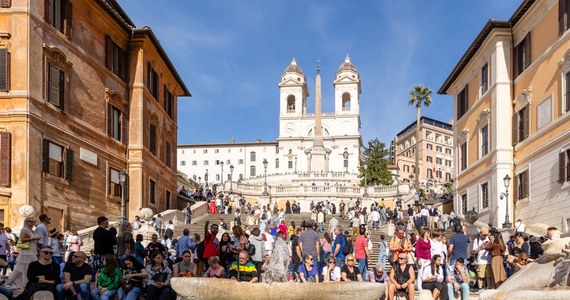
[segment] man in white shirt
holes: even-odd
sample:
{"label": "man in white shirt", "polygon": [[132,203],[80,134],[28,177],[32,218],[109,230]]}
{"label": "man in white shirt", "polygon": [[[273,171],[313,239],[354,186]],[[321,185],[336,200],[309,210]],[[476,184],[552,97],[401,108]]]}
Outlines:
{"label": "man in white shirt", "polygon": [[491,280],[493,275],[491,265],[492,257],[490,252],[484,248],[490,241],[489,236],[489,227],[482,227],[480,231],[480,235],[473,242],[473,247],[472,254],[477,256],[476,262],[478,266],[477,271],[477,282],[479,290],[483,289],[483,283],[485,282],[487,288],[491,288],[492,284]]}
{"label": "man in white shirt", "polygon": [[379,228],[380,220],[380,214],[376,209],[374,210],[373,210],[370,217],[372,222],[373,228],[375,230],[377,230]]}
{"label": "man in white shirt", "polygon": [[40,238],[37,242],[38,250],[39,248],[40,250],[43,245],[48,245],[48,236],[49,238],[47,227],[50,224],[51,220],[46,214],[42,214],[39,216],[40,224],[36,226],[36,232],[40,237]]}
{"label": "man in white shirt", "polygon": [[420,213],[421,221],[421,225],[422,227],[426,227],[428,225],[428,221],[429,211],[425,205],[423,205],[421,210]]}
{"label": "man in white shirt", "polygon": [[526,225],[523,223],[521,219],[518,219],[515,224],[515,233],[518,232],[524,233],[526,229]]}

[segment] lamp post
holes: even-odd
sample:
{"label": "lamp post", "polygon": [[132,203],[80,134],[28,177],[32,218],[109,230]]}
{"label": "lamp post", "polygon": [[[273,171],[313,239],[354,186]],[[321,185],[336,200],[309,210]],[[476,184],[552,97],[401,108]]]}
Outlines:
{"label": "lamp post", "polygon": [[233,194],[233,175],[234,167],[232,163],[230,166],[230,194]]}
{"label": "lamp post", "polygon": [[367,182],[366,173],[368,166],[365,162],[363,165],[364,173],[364,191],[363,196],[366,197],[368,196],[367,187]]}
{"label": "lamp post", "polygon": [[208,187],[208,169],[206,169],[205,176],[204,175],[205,182],[205,186],[207,190]]}
{"label": "lamp post", "polygon": [[123,171],[122,170],[119,174],[119,181],[121,188],[121,202],[120,211],[119,222],[120,224],[124,221],[126,220],[125,207],[125,193],[126,189],[127,173]]}
{"label": "lamp post", "polygon": [[264,189],[263,194],[264,196],[268,196],[269,194],[267,188],[267,171],[268,163],[266,159],[263,160],[264,172]]}
{"label": "lamp post", "polygon": [[505,188],[506,190],[505,192],[501,194],[500,198],[503,199],[503,196],[506,200],[506,206],[505,223],[503,223],[503,229],[507,229],[512,227],[512,223],[510,221],[508,204],[509,200],[508,198],[509,194],[509,188],[511,177],[507,174],[503,179]]}
{"label": "lamp post", "polygon": [[396,170],[396,174],[393,175],[395,181],[396,181],[397,195],[397,199],[398,201],[400,197],[399,188],[399,179],[400,175],[399,174],[399,170],[400,170],[398,166],[396,166],[395,169]]}
{"label": "lamp post", "polygon": [[223,161],[220,163],[221,167],[221,179],[222,191],[223,189],[224,178],[223,175],[223,169],[224,163]]}

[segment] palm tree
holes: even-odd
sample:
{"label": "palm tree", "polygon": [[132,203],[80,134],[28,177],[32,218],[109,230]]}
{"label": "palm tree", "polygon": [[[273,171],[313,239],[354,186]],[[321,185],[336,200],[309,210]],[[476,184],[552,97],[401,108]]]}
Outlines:
{"label": "palm tree", "polygon": [[409,106],[416,106],[417,110],[416,135],[415,163],[415,174],[414,176],[416,189],[419,189],[419,143],[421,138],[420,133],[420,128],[421,108],[422,104],[427,107],[429,107],[431,103],[431,96],[432,91],[428,88],[421,84],[409,91],[410,99],[408,103]]}

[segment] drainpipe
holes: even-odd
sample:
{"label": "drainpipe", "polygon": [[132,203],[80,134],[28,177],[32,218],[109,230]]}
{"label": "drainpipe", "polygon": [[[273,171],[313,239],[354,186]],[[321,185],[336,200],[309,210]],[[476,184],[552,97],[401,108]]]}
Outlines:
{"label": "drainpipe", "polygon": [[[511,21],[509,21],[509,26],[511,38],[511,71],[512,77],[511,86],[511,99],[509,99],[511,108],[512,113],[514,109],[512,102],[515,97],[514,91],[515,92],[514,86],[515,72],[515,65],[514,60],[515,62],[514,55],[515,55],[514,48],[515,50],[514,38],[513,25]],[[514,191],[515,187],[514,184],[510,186],[512,186],[513,190],[512,197],[513,201],[512,210],[512,219],[516,221],[516,215],[515,211],[516,206],[516,202],[514,198],[515,194]],[[515,182],[514,178],[516,175],[514,174],[515,166],[515,145],[512,145],[512,160],[513,182]],[[513,114],[511,114],[511,125],[512,123]],[[512,139],[510,143],[512,144]],[[512,127],[511,130],[512,132]]]}

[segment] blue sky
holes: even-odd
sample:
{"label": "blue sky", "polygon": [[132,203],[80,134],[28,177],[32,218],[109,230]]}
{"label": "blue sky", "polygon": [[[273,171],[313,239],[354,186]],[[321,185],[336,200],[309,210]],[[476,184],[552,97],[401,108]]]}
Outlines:
{"label": "blue sky", "polygon": [[437,91],[468,47],[489,19],[508,19],[523,0],[351,0],[294,0],[286,1],[264,0],[118,0],[137,27],[150,26],[153,30],[194,97],[179,99],[178,116],[178,144],[230,142],[233,136],[239,142],[252,142],[259,138],[265,141],[275,140],[278,134],[279,94],[277,83],[294,55],[307,77],[309,87],[308,112],[314,111],[314,82],[317,58],[321,63],[323,112],[334,111],[332,81],[347,52],[360,73],[362,85],[360,102],[363,143],[376,137],[387,144],[401,130],[416,119],[416,109],[408,106],[408,91],[421,82],[433,90],[432,105],[421,110],[423,115],[443,121],[452,120],[452,99],[448,96],[437,95]]}

